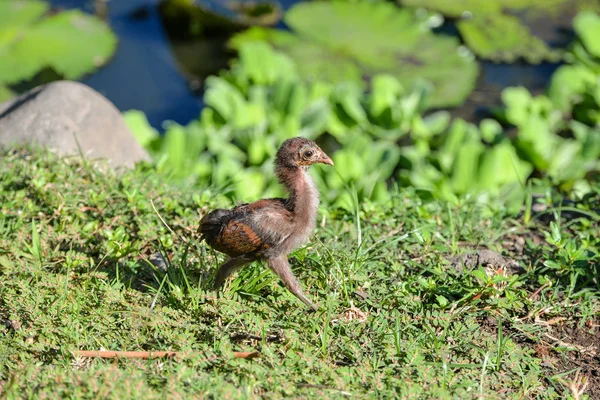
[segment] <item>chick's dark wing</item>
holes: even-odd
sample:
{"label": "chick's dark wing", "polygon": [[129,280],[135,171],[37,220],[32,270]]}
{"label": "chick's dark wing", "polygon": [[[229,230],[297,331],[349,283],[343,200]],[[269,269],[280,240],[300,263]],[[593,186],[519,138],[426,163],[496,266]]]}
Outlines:
{"label": "chick's dark wing", "polygon": [[294,214],[285,207],[285,201],[282,199],[266,199],[250,204],[249,207],[253,210],[249,215],[249,224],[252,228],[261,238],[267,247],[264,248],[270,248],[279,245],[291,235],[293,234],[294,226],[293,222],[294,218]]}
{"label": "chick's dark wing", "polygon": [[255,255],[282,242],[291,233],[287,228],[292,214],[284,206],[283,199],[268,199],[258,201],[254,203],[242,205],[230,210],[216,210],[204,217],[201,222],[201,231],[208,244],[212,247],[232,257],[237,257],[243,255]]}

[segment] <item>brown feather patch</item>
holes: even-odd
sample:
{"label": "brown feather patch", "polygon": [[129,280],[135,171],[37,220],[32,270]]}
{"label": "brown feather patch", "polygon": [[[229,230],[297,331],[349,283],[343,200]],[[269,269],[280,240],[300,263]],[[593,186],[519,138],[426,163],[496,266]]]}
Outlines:
{"label": "brown feather patch", "polygon": [[223,229],[221,233],[217,238],[215,247],[219,250],[231,256],[235,256],[253,252],[260,248],[262,241],[258,235],[253,231],[251,227],[240,221],[230,221]]}

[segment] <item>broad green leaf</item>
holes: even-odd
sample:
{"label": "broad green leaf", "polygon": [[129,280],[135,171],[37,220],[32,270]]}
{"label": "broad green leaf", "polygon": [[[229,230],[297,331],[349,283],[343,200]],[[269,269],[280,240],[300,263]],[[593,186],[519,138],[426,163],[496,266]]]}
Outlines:
{"label": "broad green leaf", "polygon": [[365,167],[363,159],[350,150],[342,149],[336,152],[335,152],[332,158],[335,164],[335,171],[328,175],[328,183],[334,188],[339,188],[343,187],[344,183],[360,179],[365,174]]}
{"label": "broad green leaf", "polygon": [[371,194],[370,199],[376,202],[383,202],[387,201],[390,197],[390,192],[388,191],[386,183],[382,180],[377,180]]}
{"label": "broad green leaf", "polygon": [[574,20],[573,23],[574,28],[578,36],[588,51],[595,57],[600,57],[600,16],[594,12],[586,11],[578,14]]}
{"label": "broad green leaf", "polygon": [[307,90],[305,86],[298,81],[291,81],[287,80],[285,81],[279,81],[273,88],[273,103],[282,115],[293,116],[299,116],[306,106],[307,100]]}
{"label": "broad green leaf", "polygon": [[481,163],[479,169],[477,182],[480,189],[489,190],[496,190],[507,184],[516,183],[524,183],[532,171],[533,167],[529,164],[520,160],[514,148],[508,140],[504,140],[503,142],[485,151],[482,155]]}
{"label": "broad green leaf", "polygon": [[409,94],[401,98],[398,105],[400,110],[402,114],[402,118],[406,118],[406,121],[411,121],[412,117],[423,111],[425,107],[422,107],[423,97],[423,93],[418,90],[414,90]]}
{"label": "broad green leaf", "polygon": [[[209,107],[216,112],[216,117],[221,119],[222,123],[224,123],[232,119],[234,110],[233,102],[238,101],[243,101],[243,96],[233,85],[219,77],[209,77],[206,81],[206,89],[204,97],[204,102],[207,107]],[[236,96],[236,100],[232,98]]]}
{"label": "broad green leaf", "polygon": [[503,90],[501,95],[503,102],[507,107],[506,116],[509,122],[516,125],[526,122],[528,117],[528,111],[532,98],[532,97],[528,90],[523,87],[510,87]]}
{"label": "broad green leaf", "polygon": [[334,109],[339,120],[345,123],[349,127],[356,125],[362,125],[367,122],[367,115],[361,103],[360,99],[362,94],[359,88],[353,85],[344,85],[337,88],[332,94],[331,99],[335,106]]}
{"label": "broad green leaf", "polygon": [[[187,165],[192,165],[197,154],[202,154],[206,149],[206,134],[198,120],[194,120],[188,124],[185,128],[187,134],[186,141],[186,161]],[[173,125],[179,125],[172,121],[165,121],[163,124],[167,130]]]}
{"label": "broad green leaf", "polygon": [[268,153],[267,146],[269,145],[260,139],[257,139],[250,142],[248,149],[248,160],[251,165],[260,165],[265,159]]}
{"label": "broad green leaf", "polygon": [[482,120],[480,124],[480,128],[482,139],[488,143],[492,143],[497,137],[501,136],[503,131],[502,127],[499,122],[493,119],[486,118]]}
{"label": "broad green leaf", "polygon": [[556,109],[550,99],[544,96],[533,97],[525,88],[518,87],[504,89],[501,97],[507,106],[506,113],[506,119],[517,127],[517,134],[515,142],[523,157],[535,165],[538,170],[546,171],[549,166],[551,158],[559,145],[558,131],[563,127],[563,116],[560,110]]}
{"label": "broad green leaf", "polygon": [[584,66],[589,69],[596,74],[600,74],[600,62],[598,58],[589,53],[583,44],[579,40],[572,45],[571,52],[572,58],[576,63]]}
{"label": "broad green leaf", "polygon": [[393,76],[386,74],[381,74],[374,77],[372,81],[372,89],[369,98],[369,111],[372,116],[376,118],[380,118],[381,114],[385,111],[393,108],[396,104],[400,96],[404,93],[404,89],[401,83]]}
{"label": "broad green leaf", "polygon": [[258,112],[256,103],[249,103],[244,97],[243,93],[237,88],[222,78],[214,77],[207,78],[207,88],[204,99],[206,105],[215,110],[221,124],[231,123],[238,128],[244,128],[253,124],[257,119],[255,113]]}
{"label": "broad green leaf", "polygon": [[265,174],[261,171],[253,169],[247,169],[236,176],[236,184],[237,193],[241,194],[246,201],[252,201],[261,197],[266,186],[266,182]]}
{"label": "broad green leaf", "polygon": [[243,64],[243,70],[246,76],[253,82],[260,85],[265,85],[272,84],[277,80],[283,77],[295,76],[295,65],[285,54],[273,52],[264,42],[255,41],[249,43],[239,49],[239,63]]}
{"label": "broad green leaf", "polygon": [[479,142],[472,141],[462,145],[459,150],[454,161],[452,172],[451,181],[453,192],[459,194],[463,194],[468,192],[472,189],[477,177],[480,156],[484,150],[484,146]]}
{"label": "broad green leaf", "polygon": [[303,110],[300,123],[302,131],[301,136],[313,139],[322,132],[324,131],[326,126],[331,112],[329,103],[325,99],[321,99],[314,102]]}
{"label": "broad green leaf", "polygon": [[48,11],[49,6],[46,2],[33,0],[2,0],[0,3],[0,57],[5,52],[7,47],[20,35],[24,34],[29,26],[42,17]]}
{"label": "broad green leaf", "polygon": [[393,142],[376,140],[374,141],[369,140],[362,143],[359,142],[355,148],[360,157],[365,160],[365,164],[368,172],[375,172],[378,176],[383,177],[391,176],[399,161],[401,154],[401,149],[391,144]]}
{"label": "broad green leaf", "polygon": [[404,87],[411,88],[423,81],[432,82],[434,89],[429,106],[448,106],[460,104],[473,89],[478,70],[472,56],[459,48],[459,42],[451,37],[433,34],[426,25],[419,21],[413,11],[398,9],[394,4],[362,2],[354,4],[338,2],[313,2],[296,4],[286,13],[285,20],[295,33],[259,28],[255,28],[235,36],[230,44],[237,49],[245,41],[265,40],[277,49],[283,51],[296,61],[299,73],[305,80],[324,80],[332,82],[351,81],[358,85],[378,74],[388,74],[397,78]]}
{"label": "broad green leaf", "polygon": [[563,112],[570,112],[572,105],[577,102],[581,102],[583,96],[589,88],[597,83],[597,76],[589,69],[581,65],[563,65],[552,76],[548,91],[548,95],[554,104],[558,105]]}
{"label": "broad green leaf", "polygon": [[463,143],[467,134],[468,124],[463,119],[458,119],[453,121],[448,133],[442,146],[439,151],[439,156],[438,156],[440,165],[443,172],[449,174],[451,170],[460,147]]}
{"label": "broad green leaf", "polygon": [[418,137],[426,139],[430,139],[435,136],[440,134],[448,129],[451,121],[450,113],[446,111],[437,111],[423,118],[413,117],[413,122],[412,120],[414,134]]}
{"label": "broad green leaf", "polygon": [[423,162],[420,164],[413,165],[413,168],[407,172],[408,178],[412,186],[418,189],[424,190],[435,190],[439,183],[444,179],[444,175],[437,169],[430,164]]}
{"label": "broad green leaf", "polygon": [[537,64],[543,61],[560,61],[561,54],[557,51],[552,50],[545,42],[532,35],[516,16],[500,14],[491,14],[489,15],[477,15],[472,19],[458,22],[458,27],[461,34],[465,39],[467,45],[480,57],[499,62],[513,62],[520,57],[531,63]]}
{"label": "broad green leaf", "polygon": [[150,125],[145,114],[141,111],[137,110],[130,110],[122,113],[125,122],[132,132],[140,145],[147,147],[154,140],[159,137],[159,133]]}
{"label": "broad green leaf", "polygon": [[[562,54],[562,49],[554,49],[545,44],[555,39],[548,32],[571,29],[570,16],[574,15],[578,10],[589,9],[600,11],[600,3],[594,0],[429,0],[396,0],[403,5],[428,9],[458,20],[457,25],[460,33],[466,44],[480,57],[496,61],[511,62],[517,59],[523,59],[532,63],[538,63],[544,61],[558,61]],[[540,26],[540,20],[554,27],[552,30],[534,29]]]}
{"label": "broad green leaf", "polygon": [[[105,64],[115,51],[117,42],[116,37],[104,23],[96,17],[74,10],[61,12],[42,19],[36,23],[47,7],[44,3],[9,0],[0,4],[0,67],[0,83],[14,83],[31,78],[44,67],[50,67],[68,79],[76,79]],[[1,23],[4,18],[11,21],[5,24]]]}
{"label": "broad green leaf", "polygon": [[571,121],[570,127],[575,137],[582,145],[581,157],[586,160],[596,160],[600,159],[600,127],[593,128],[581,123],[577,121]]}
{"label": "broad green leaf", "polygon": [[549,163],[547,174],[560,181],[569,180],[583,177],[586,172],[584,165],[584,161],[580,154],[582,150],[582,143],[572,140],[561,140],[560,145],[556,147],[554,154]]}
{"label": "broad green leaf", "polygon": [[162,153],[166,155],[167,159],[167,164],[164,166],[176,175],[181,176],[186,174],[185,165],[187,157],[186,150],[186,132],[184,128],[177,124],[171,124],[165,133],[165,137],[162,146]]}

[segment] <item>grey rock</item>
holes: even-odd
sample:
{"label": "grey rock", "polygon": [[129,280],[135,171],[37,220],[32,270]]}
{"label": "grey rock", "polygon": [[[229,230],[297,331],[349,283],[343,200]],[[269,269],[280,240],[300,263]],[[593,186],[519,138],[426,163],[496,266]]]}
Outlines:
{"label": "grey rock", "polygon": [[39,86],[7,102],[0,104],[0,146],[7,147],[17,144],[29,144],[45,146],[62,155],[76,155],[81,153],[87,158],[95,159],[99,158],[106,159],[112,167],[133,167],[136,162],[150,159],[149,155],[137,141],[123,119],[119,111],[112,103],[99,93],[82,83],[70,81],[58,81]]}

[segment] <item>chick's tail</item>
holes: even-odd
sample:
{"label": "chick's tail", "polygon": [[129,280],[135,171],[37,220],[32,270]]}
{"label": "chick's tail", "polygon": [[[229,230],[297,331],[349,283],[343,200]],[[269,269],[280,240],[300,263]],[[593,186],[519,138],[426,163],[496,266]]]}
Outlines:
{"label": "chick's tail", "polygon": [[219,235],[224,224],[224,221],[228,220],[231,214],[231,210],[221,209],[216,209],[203,217],[200,222],[199,230],[201,234],[200,238],[200,242],[205,240],[209,243],[213,243]]}

